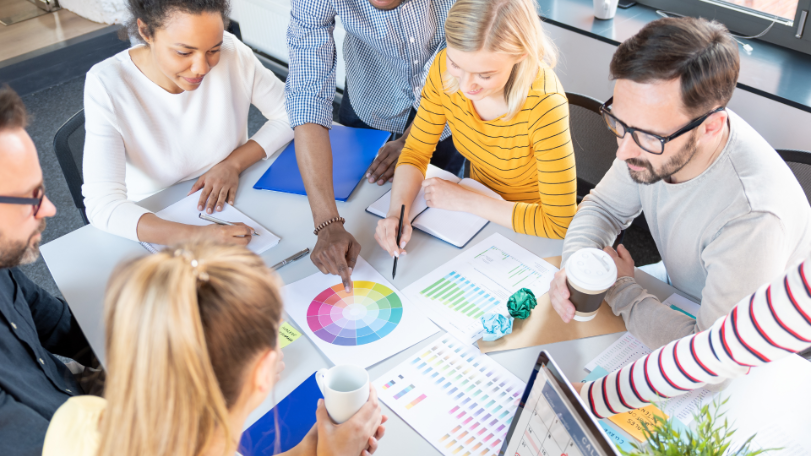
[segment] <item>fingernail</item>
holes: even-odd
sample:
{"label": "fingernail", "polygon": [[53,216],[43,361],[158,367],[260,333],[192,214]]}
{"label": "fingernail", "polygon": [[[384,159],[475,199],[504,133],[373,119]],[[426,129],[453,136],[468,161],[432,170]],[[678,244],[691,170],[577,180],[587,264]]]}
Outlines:
{"label": "fingernail", "polygon": [[394,256],[399,258],[399,252],[395,251],[395,252]]}
{"label": "fingernail", "polygon": [[401,242],[400,248],[402,249],[404,248],[406,244],[405,242]]}
{"label": "fingernail", "polygon": [[220,207],[219,205],[217,208],[217,211],[221,211],[222,209],[221,205]]}
{"label": "fingernail", "polygon": [[367,172],[366,175],[367,178],[372,174]]}
{"label": "fingernail", "polygon": [[228,203],[232,205],[235,203],[232,201],[231,201]]}
{"label": "fingernail", "polygon": [[198,205],[198,210],[202,210],[204,208],[200,205]]}

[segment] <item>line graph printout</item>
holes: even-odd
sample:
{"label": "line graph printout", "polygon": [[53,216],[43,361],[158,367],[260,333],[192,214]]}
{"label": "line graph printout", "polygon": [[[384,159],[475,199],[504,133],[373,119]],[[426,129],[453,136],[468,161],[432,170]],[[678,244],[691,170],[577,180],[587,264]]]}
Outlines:
{"label": "line graph printout", "polygon": [[512,294],[522,288],[528,288],[538,297],[547,292],[557,268],[499,234],[494,234],[478,244],[469,248],[452,260],[433,271],[403,290],[406,297],[427,309],[426,314],[438,324],[465,343],[473,343],[481,337],[484,331],[478,318],[489,312],[508,314],[506,304]]}
{"label": "line graph printout", "polygon": [[476,347],[459,341],[447,334],[437,338],[424,350],[377,379],[374,383],[382,401],[443,454],[449,456],[496,456],[502,445],[525,387],[524,383],[486,355],[481,354]]}

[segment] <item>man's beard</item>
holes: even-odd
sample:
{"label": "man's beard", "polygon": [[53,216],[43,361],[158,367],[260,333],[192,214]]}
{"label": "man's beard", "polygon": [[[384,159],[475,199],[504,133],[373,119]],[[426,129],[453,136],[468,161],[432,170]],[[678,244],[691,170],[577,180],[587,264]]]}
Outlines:
{"label": "man's beard", "polygon": [[678,172],[689,163],[697,151],[695,133],[691,133],[690,138],[681,151],[680,151],[657,172],[652,166],[649,161],[631,158],[624,161],[628,164],[640,167],[644,167],[647,171],[636,171],[629,169],[630,177],[636,182],[642,184],[653,184],[661,180],[669,180],[672,175]]}
{"label": "man's beard", "polygon": [[29,237],[25,242],[17,241],[12,241],[5,243],[2,242],[2,236],[0,236],[0,268],[10,268],[35,262],[39,256],[39,241],[33,242],[33,238],[38,234],[43,232],[46,226],[46,220],[42,219],[37,229]]}

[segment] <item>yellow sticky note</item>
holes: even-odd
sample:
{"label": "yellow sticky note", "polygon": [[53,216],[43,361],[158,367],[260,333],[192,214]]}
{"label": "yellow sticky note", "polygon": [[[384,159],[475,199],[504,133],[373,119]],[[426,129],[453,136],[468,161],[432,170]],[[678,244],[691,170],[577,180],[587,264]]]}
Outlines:
{"label": "yellow sticky note", "polygon": [[279,338],[280,348],[283,348],[293,342],[301,336],[301,333],[294,328],[288,323],[284,322],[279,330]]}
{"label": "yellow sticky note", "polygon": [[640,442],[645,441],[642,423],[646,423],[649,429],[653,429],[656,425],[654,416],[658,416],[663,419],[668,419],[667,415],[654,405],[650,405],[643,408],[616,415],[610,416],[609,420],[613,422],[630,435]]}

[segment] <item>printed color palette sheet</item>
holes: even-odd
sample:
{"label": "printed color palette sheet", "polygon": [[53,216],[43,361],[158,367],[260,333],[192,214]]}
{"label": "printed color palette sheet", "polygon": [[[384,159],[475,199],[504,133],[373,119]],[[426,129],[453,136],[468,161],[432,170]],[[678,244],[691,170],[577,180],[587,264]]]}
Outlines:
{"label": "printed color palette sheet", "polygon": [[442,453],[451,456],[477,456],[496,455],[502,445],[525,387],[524,383],[486,355],[481,354],[476,347],[461,342],[448,334],[436,338],[426,349],[410,358],[375,381],[381,400]]}
{"label": "printed color palette sheet", "polygon": [[421,311],[397,291],[395,287],[360,256],[352,274],[353,292],[345,292],[339,276],[325,275],[319,272],[284,287],[283,293],[287,311],[303,332],[330,361],[336,365],[347,364],[369,367],[436,333],[439,329]]}

